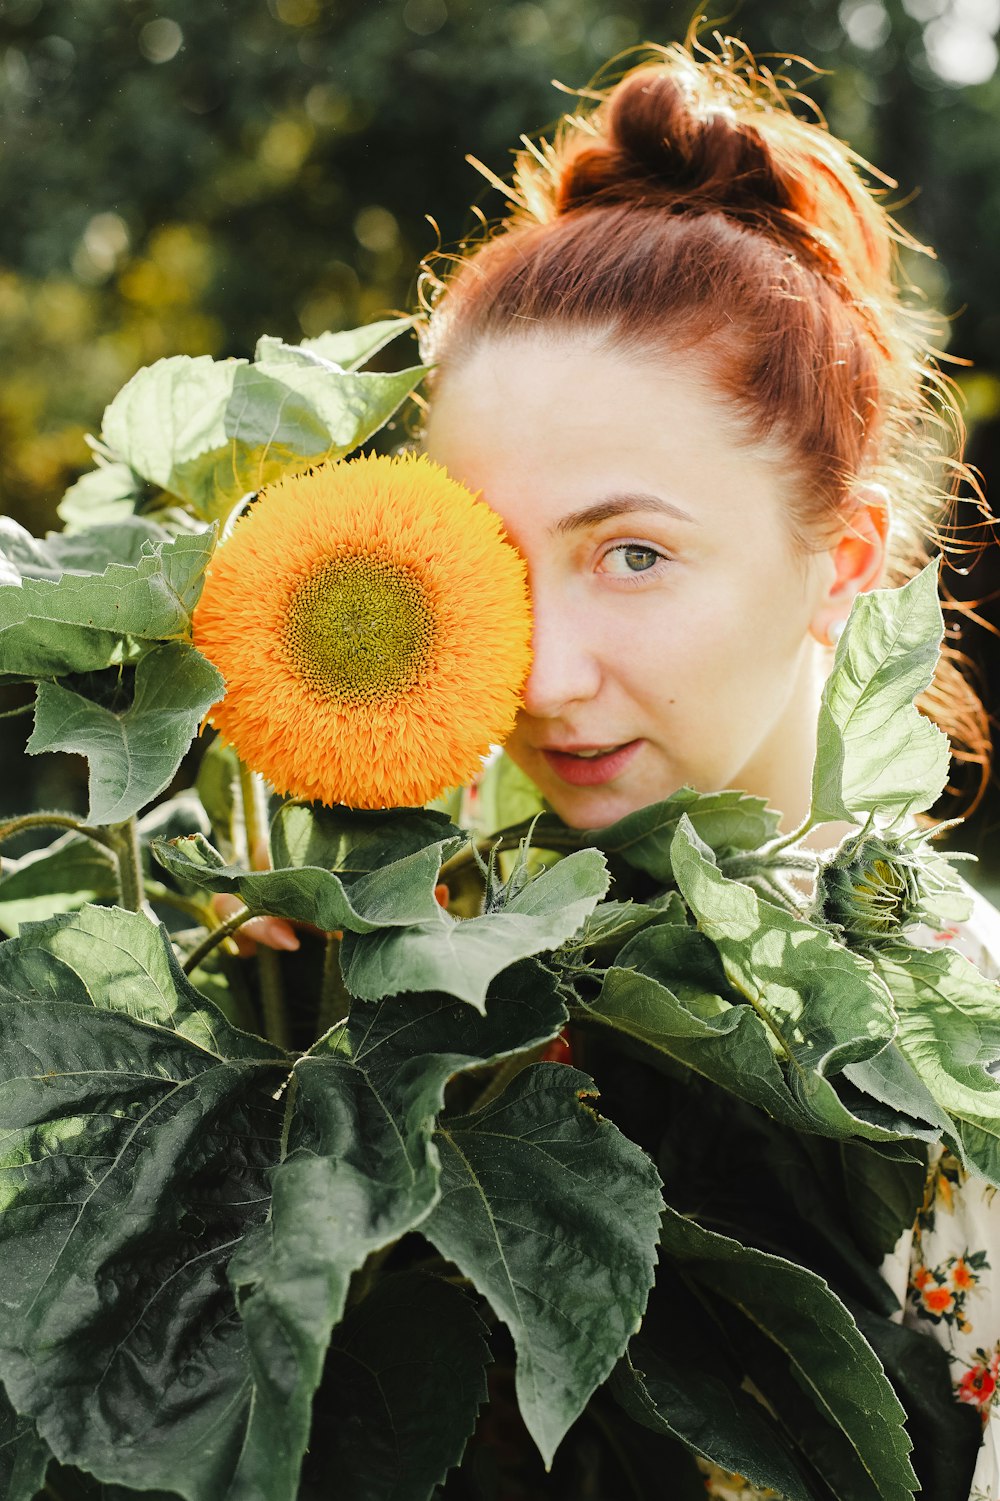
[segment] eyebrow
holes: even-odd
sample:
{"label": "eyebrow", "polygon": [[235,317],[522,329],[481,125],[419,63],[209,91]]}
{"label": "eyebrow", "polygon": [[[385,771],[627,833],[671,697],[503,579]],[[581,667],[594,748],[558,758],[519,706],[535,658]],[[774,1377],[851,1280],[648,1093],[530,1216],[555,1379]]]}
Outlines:
{"label": "eyebrow", "polygon": [[697,524],[695,517],[672,503],[660,497],[639,493],[631,493],[610,496],[590,506],[562,517],[551,529],[556,534],[566,534],[591,527],[611,518],[639,511],[661,513],[685,522]]}

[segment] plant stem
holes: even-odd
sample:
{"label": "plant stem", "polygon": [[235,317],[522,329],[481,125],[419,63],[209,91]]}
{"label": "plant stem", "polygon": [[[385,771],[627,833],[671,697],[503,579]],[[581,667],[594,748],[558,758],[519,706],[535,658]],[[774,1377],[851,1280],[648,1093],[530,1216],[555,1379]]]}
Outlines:
{"label": "plant stem", "polygon": [[[249,866],[256,871],[270,869],[267,799],[263,780],[240,760],[240,785]],[[279,955],[272,949],[262,944],[257,949],[257,967],[264,1035],[277,1046],[288,1049],[291,1041],[285,1008]]]}
{"label": "plant stem", "polygon": [[320,999],[317,1017],[317,1036],[320,1037],[345,1018],[350,1008],[351,997],[344,984],[340,960],[341,935],[330,932],[326,937]]}
{"label": "plant stem", "polygon": [[291,1038],[284,1003],[284,993],[279,955],[275,950],[261,943],[257,949],[257,963],[264,1034],[268,1041],[285,1050],[291,1049]]}
{"label": "plant stem", "polygon": [[137,820],[135,816],[123,822],[109,827],[113,848],[118,861],[121,904],[125,909],[138,912],[145,909],[145,896],[141,851]]}
{"label": "plant stem", "polygon": [[0,842],[28,829],[54,826],[70,829],[107,849],[110,843],[109,839],[104,830],[86,825],[71,815],[57,813],[40,812],[20,816],[0,826]]}
{"label": "plant stem", "polygon": [[190,974],[215,947],[253,917],[259,915],[254,909],[245,906],[209,932],[206,936],[187,957],[182,966],[185,973]]}
{"label": "plant stem", "polygon": [[247,845],[247,862],[253,870],[266,870],[270,868],[268,832],[268,817],[266,793],[262,779],[240,760],[240,786],[245,834]]}

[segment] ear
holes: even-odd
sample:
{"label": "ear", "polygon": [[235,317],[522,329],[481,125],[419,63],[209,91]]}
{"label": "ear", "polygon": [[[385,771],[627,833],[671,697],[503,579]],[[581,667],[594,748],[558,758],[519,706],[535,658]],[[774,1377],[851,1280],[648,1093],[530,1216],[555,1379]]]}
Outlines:
{"label": "ear", "polygon": [[886,560],[890,515],[887,491],[881,486],[873,484],[857,487],[844,514],[842,525],[827,554],[831,566],[827,585],[809,626],[810,634],[822,645],[831,646],[836,643],[856,595],[880,585]]}

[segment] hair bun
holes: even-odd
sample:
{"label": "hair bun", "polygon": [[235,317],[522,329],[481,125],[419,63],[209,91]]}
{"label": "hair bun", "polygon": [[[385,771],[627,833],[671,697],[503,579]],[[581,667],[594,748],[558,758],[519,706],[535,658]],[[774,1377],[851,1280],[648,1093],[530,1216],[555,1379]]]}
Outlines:
{"label": "hair bun", "polygon": [[728,104],[706,105],[684,87],[683,80],[654,66],[636,71],[624,80],[609,98],[601,143],[583,143],[564,169],[558,197],[559,213],[586,206],[633,200],[659,204],[672,199],[685,207],[780,211],[794,208],[792,195],[776,169],[769,146],[751,121],[740,120]]}
{"label": "hair bun", "polygon": [[786,108],[774,109],[774,98],[762,99],[760,88],[744,85],[731,71],[723,76],[674,51],[666,63],[640,66],[620,81],[565,154],[554,198],[556,214],[615,204],[691,213],[718,211],[802,253],[856,296],[869,281],[888,275],[888,258],[875,207],[849,162],[847,153],[823,131],[799,120]]}

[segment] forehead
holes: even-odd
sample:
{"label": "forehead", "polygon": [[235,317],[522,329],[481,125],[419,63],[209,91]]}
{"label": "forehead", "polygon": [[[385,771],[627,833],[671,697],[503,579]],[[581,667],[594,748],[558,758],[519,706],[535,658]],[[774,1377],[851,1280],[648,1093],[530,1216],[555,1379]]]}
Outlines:
{"label": "forehead", "polygon": [[761,522],[761,506],[778,516],[786,464],[776,448],[748,442],[735,413],[695,357],[684,354],[640,361],[586,336],[521,336],[481,342],[461,365],[439,376],[425,427],[424,450],[513,523],[523,515],[552,524],[564,512],[622,491],[659,495],[688,509],[696,503],[700,519],[728,526],[752,503]]}

